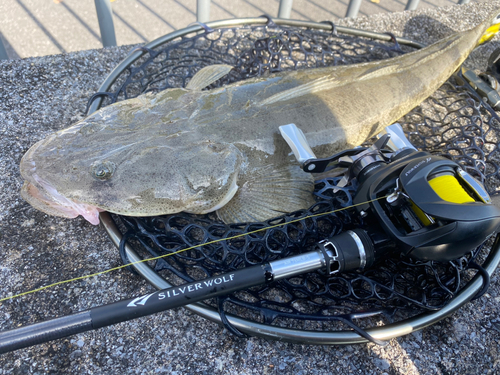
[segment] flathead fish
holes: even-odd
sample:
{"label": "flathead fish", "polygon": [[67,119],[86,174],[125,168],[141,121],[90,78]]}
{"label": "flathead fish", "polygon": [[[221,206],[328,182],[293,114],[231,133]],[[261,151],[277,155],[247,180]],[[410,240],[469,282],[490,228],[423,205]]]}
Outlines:
{"label": "flathead fish", "polygon": [[205,213],[217,210],[218,217],[227,223],[261,221],[292,211],[308,208],[312,203],[313,180],[291,159],[289,147],[279,134],[278,126],[293,123],[303,130],[317,157],[326,157],[336,152],[362,143],[408,112],[429,96],[456,71],[491,25],[498,24],[498,11],[486,21],[471,30],[452,35],[420,50],[387,60],[353,65],[291,71],[250,79],[207,91],[201,90],[229,72],[231,66],[219,65],[205,67],[196,74],[185,88],[169,89],[156,94],[148,94],[107,106],[72,126],[54,133],[36,144],[23,156],[20,168],[25,181],[21,194],[34,207],[48,214],[72,218],[81,215],[95,225],[99,222],[98,213],[103,210],[124,215],[147,216],[182,212]]}

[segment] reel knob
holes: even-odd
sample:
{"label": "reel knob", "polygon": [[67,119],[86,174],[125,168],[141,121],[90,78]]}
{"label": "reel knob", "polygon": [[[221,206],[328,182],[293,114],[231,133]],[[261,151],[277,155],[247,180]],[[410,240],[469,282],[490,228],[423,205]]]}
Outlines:
{"label": "reel knob", "polygon": [[[290,147],[297,160],[303,168],[305,161],[312,159],[317,159],[314,153],[310,147],[304,134],[294,123],[280,126],[279,129],[282,136],[287,143]],[[311,172],[314,172],[315,164],[311,164],[307,169]]]}

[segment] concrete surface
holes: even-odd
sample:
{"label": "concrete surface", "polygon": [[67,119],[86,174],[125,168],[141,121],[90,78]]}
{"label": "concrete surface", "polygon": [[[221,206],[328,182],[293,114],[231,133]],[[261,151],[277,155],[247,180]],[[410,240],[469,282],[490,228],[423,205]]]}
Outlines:
{"label": "concrete surface", "polygon": [[[404,337],[392,340],[384,348],[372,344],[338,347],[297,345],[255,338],[238,339],[220,327],[188,312],[182,308],[21,350],[0,356],[0,374],[159,374],[411,374],[500,374],[500,282],[498,271],[492,277],[490,290],[480,299],[468,304],[450,317],[426,329]],[[18,168],[20,159],[29,147],[55,130],[63,128],[82,118],[88,96],[95,92],[106,76],[131,48],[127,46],[0,62],[0,211],[0,298],[59,281],[100,271],[120,264],[118,253],[102,228],[93,226],[80,218],[70,220],[48,216],[32,208],[19,197],[22,182]],[[143,294],[153,290],[143,280],[125,271],[119,271],[68,284],[0,303],[0,331],[86,309],[116,300]],[[494,8],[500,8],[500,0],[485,4],[363,17],[356,20],[340,20],[339,24],[395,33],[427,42],[477,24]],[[499,42],[494,42],[476,52],[472,65],[480,65]]]}
{"label": "concrete surface", "polygon": [[[93,0],[1,0],[0,5],[0,36],[10,58],[19,58],[48,55],[102,47],[95,8]],[[117,44],[123,45],[147,42],[196,21],[196,0],[114,0],[112,5]],[[213,0],[211,7],[211,20],[259,16],[265,13],[275,17],[278,13],[279,0]],[[345,16],[349,0],[295,0],[290,18],[295,19],[318,21],[330,20],[335,21]],[[366,15],[404,10],[407,0],[379,0],[379,4],[368,0],[363,0],[359,15]],[[458,0],[421,0],[418,8],[429,8],[447,6],[458,3]],[[489,0],[471,0],[471,2],[485,2]]]}

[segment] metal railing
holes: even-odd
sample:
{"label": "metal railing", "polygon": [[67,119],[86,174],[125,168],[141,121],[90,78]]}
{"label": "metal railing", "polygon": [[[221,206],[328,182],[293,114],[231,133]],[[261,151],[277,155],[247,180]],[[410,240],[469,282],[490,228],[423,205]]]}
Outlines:
{"label": "metal railing", "polygon": [[[116,37],[110,0],[94,0],[101,36],[102,43],[104,47],[117,46]],[[210,21],[210,10],[211,0],[197,0],[197,22],[206,22]],[[278,14],[278,18],[290,18],[293,4],[293,0],[280,0]],[[347,8],[346,17],[357,17],[361,4],[363,0],[350,0]],[[407,0],[405,10],[413,10],[417,8],[420,0]],[[9,59],[6,50],[0,39],[0,59]],[[470,0],[458,0],[457,4],[465,4],[470,2]]]}

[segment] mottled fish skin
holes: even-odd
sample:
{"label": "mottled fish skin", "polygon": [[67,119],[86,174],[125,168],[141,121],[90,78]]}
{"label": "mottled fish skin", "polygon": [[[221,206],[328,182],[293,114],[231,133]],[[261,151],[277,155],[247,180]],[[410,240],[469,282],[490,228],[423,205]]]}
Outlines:
{"label": "mottled fish skin", "polygon": [[[55,133],[34,145],[21,160],[21,173],[26,181],[21,195],[36,208],[53,215],[75,218],[79,213],[95,224],[99,209],[125,215],[146,216],[182,212],[205,213],[218,208],[223,221],[244,221],[263,220],[280,213],[308,207],[312,202],[312,179],[306,174],[296,174],[298,167],[291,159],[289,147],[279,134],[279,125],[294,123],[303,130],[317,157],[326,157],[336,152],[362,143],[411,110],[441,86],[465,60],[487,28],[495,21],[498,11],[489,19],[474,29],[452,35],[424,49],[386,60],[355,65],[290,71],[243,81],[208,91],[201,91],[212,73],[221,74],[216,68],[204,70],[203,77],[194,77],[191,89],[169,89],[157,94],[147,94],[108,106],[70,127]],[[280,199],[272,199],[277,192],[276,185],[286,191]],[[298,195],[288,202],[286,196],[296,191]],[[66,201],[73,202],[79,208],[68,207]],[[239,216],[240,202],[245,213]],[[255,207],[247,208],[250,200]]]}

